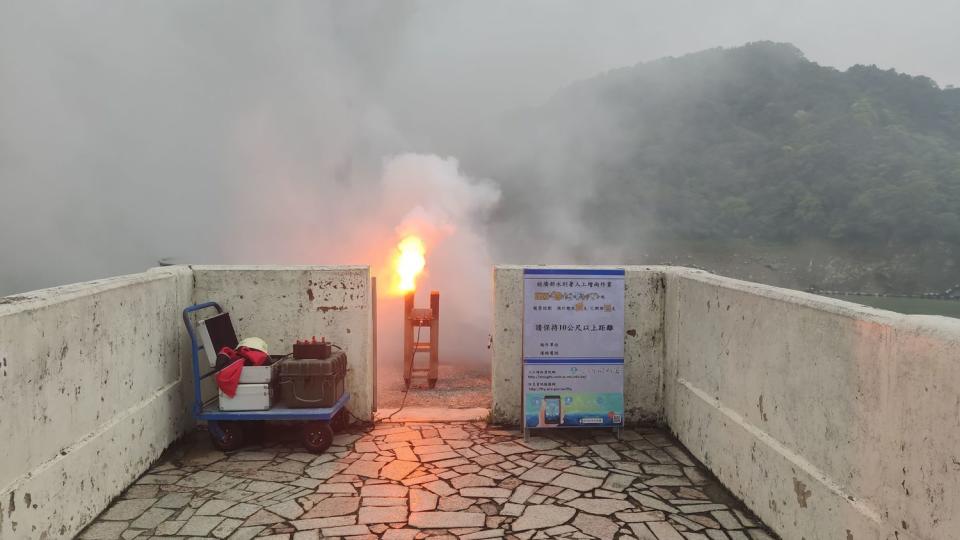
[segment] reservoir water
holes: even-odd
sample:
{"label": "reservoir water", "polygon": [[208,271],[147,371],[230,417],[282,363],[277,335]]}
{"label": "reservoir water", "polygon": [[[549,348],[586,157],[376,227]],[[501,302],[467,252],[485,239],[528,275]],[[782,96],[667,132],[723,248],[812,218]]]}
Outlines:
{"label": "reservoir water", "polygon": [[918,314],[939,315],[960,318],[960,301],[956,300],[872,296],[842,295],[830,296],[832,297],[854,303],[887,310],[905,314]]}

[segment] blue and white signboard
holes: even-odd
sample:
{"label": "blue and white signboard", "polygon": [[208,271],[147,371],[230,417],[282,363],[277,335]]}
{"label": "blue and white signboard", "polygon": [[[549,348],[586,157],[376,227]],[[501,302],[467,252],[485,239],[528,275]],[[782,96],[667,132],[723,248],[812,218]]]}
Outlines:
{"label": "blue and white signboard", "polygon": [[623,390],[624,350],[624,271],[620,269],[545,269],[532,268],[524,270],[524,319],[523,323],[524,425],[529,428],[578,427],[620,427],[623,423],[624,405]]}

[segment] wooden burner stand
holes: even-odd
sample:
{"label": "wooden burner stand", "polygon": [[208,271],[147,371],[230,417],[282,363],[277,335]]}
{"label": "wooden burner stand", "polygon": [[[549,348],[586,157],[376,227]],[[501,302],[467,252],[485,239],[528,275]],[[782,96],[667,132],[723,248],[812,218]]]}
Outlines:
{"label": "wooden burner stand", "polygon": [[[406,294],[404,298],[403,339],[404,363],[404,377],[406,388],[409,388],[414,374],[426,374],[428,385],[431,389],[435,387],[438,377],[439,307],[439,291],[430,292],[430,308],[414,308],[415,290]],[[417,353],[429,353],[429,363],[427,367],[416,367],[414,361]],[[421,328],[429,328],[429,341],[417,341]]]}

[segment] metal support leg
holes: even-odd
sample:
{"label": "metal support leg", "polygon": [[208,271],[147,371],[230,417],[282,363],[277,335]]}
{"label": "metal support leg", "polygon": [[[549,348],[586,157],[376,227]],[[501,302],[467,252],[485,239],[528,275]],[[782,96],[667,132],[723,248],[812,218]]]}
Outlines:
{"label": "metal support leg", "polygon": [[402,324],[404,373],[405,388],[409,388],[411,384],[414,354],[414,329],[410,314],[413,309],[414,304],[415,292],[411,291],[404,296],[404,314]]}
{"label": "metal support leg", "polygon": [[438,379],[439,349],[439,291],[432,291],[430,295],[430,305],[432,317],[430,321],[430,357],[429,361],[428,382],[429,388],[434,388]]}

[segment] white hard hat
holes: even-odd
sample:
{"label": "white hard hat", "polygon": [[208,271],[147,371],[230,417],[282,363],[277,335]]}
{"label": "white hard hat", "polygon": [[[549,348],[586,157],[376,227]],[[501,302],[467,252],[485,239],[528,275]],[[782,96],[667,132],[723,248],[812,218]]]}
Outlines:
{"label": "white hard hat", "polygon": [[260,351],[269,355],[267,343],[262,339],[258,337],[249,337],[242,340],[238,343],[238,347],[244,347]]}

